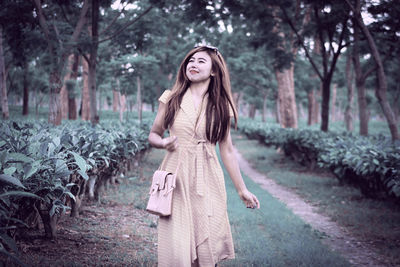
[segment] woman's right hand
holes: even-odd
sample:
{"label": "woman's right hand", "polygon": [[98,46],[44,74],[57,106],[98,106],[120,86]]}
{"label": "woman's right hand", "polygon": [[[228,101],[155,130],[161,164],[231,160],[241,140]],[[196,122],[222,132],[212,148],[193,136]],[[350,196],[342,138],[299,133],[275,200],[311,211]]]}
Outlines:
{"label": "woman's right hand", "polygon": [[167,149],[166,150],[171,152],[177,149],[178,145],[178,140],[176,136],[170,136],[162,139],[163,148]]}

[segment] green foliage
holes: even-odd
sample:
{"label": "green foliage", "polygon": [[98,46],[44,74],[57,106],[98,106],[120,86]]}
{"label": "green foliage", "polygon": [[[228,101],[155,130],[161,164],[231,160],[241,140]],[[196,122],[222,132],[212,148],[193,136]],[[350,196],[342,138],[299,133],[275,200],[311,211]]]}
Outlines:
{"label": "green foliage", "polygon": [[319,167],[326,168],[332,171],[339,180],[359,187],[362,193],[370,197],[392,197],[400,200],[400,142],[393,143],[389,138],[383,136],[363,137],[345,133],[340,134],[331,132],[326,133],[321,131],[306,129],[285,129],[258,122],[247,120],[239,124],[239,129],[249,137],[258,140],[265,145],[278,147],[282,149],[286,155],[291,157],[298,162],[312,169],[318,164]]}
{"label": "green foliage", "polygon": [[[118,174],[124,171],[124,163],[141,151],[147,149],[148,145],[147,139],[150,123],[146,121],[141,125],[135,120],[128,120],[125,125],[114,121],[107,121],[94,127],[86,122],[68,122],[58,127],[54,127],[47,123],[35,122],[37,123],[11,121],[7,122],[2,121],[0,125],[0,182],[2,186],[0,190],[0,221],[2,226],[0,230],[1,235],[10,235],[10,229],[15,230],[19,227],[27,227],[26,222],[17,218],[27,218],[30,213],[37,212],[36,206],[47,207],[47,212],[50,217],[63,213],[70,208],[66,202],[68,198],[75,202],[75,195],[71,189],[79,183],[79,179],[89,179],[89,175],[102,175],[102,173]],[[5,245],[9,248],[8,239],[2,238],[0,244],[2,249]],[[78,177],[78,181],[71,178]]]}

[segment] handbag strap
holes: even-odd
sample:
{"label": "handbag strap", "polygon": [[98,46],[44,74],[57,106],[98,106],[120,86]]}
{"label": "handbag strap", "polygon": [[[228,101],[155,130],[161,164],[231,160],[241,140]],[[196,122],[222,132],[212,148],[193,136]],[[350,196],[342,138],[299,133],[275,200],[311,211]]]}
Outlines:
{"label": "handbag strap", "polygon": [[[179,147],[177,151],[178,153],[178,163],[174,173],[172,174],[176,176],[179,169],[181,163],[180,158],[181,150],[180,152]],[[159,166],[158,170],[161,170],[161,168],[164,164],[167,159],[168,155],[165,157],[164,158],[162,162]]]}

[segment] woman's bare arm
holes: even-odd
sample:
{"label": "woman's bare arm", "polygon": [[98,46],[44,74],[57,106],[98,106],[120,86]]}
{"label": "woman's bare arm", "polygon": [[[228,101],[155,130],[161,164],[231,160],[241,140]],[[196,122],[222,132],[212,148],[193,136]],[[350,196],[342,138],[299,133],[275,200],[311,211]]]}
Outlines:
{"label": "woman's bare arm", "polygon": [[157,148],[167,149],[168,151],[172,151],[176,149],[178,145],[177,141],[177,137],[173,136],[171,136],[164,138],[163,137],[165,130],[163,126],[164,122],[166,106],[167,105],[161,102],[160,102],[156,117],[154,121],[149,135],[148,138],[149,143],[154,147]]}
{"label": "woman's bare arm", "polygon": [[252,194],[252,193],[248,191],[246,186],[241,175],[237,159],[234,150],[231,138],[230,132],[228,129],[228,134],[224,141],[219,143],[220,152],[223,163],[230,176],[239,195],[242,200],[248,208],[259,208],[260,206],[259,202],[256,196]]}

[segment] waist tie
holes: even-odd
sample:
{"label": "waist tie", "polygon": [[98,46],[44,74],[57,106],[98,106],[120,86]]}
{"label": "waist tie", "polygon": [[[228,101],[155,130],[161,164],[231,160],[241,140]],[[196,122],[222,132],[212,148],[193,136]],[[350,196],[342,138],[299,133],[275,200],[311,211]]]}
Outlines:
{"label": "waist tie", "polygon": [[[204,174],[204,169],[205,165],[204,164],[204,160],[208,160],[213,157],[213,155],[209,149],[209,145],[207,145],[207,141],[202,139],[198,139],[200,140],[197,140],[196,151],[196,192],[199,196],[204,197],[206,189],[208,191],[207,192],[206,196],[208,199],[206,200],[207,204],[207,213],[210,217],[212,214],[212,208],[211,199],[209,195],[209,189],[208,187],[206,188],[206,178]],[[206,166],[211,167],[211,163]]]}

